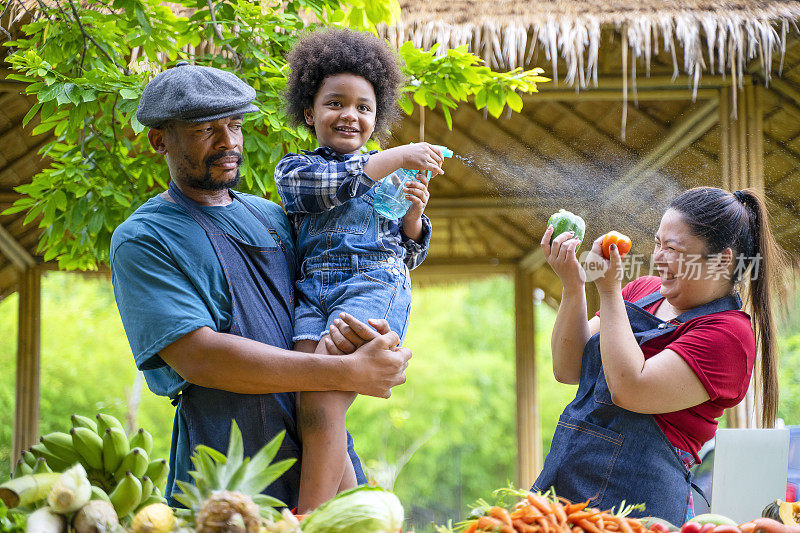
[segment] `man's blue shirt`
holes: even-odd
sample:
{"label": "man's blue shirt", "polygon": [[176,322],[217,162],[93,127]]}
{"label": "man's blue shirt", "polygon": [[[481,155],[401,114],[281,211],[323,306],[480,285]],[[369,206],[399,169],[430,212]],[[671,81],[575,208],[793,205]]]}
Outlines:
{"label": "man's blue shirt", "polygon": [[[181,207],[159,196],[150,199],[116,229],[112,237],[110,264],[116,301],[137,367],[144,372],[149,388],[156,394],[174,396],[186,386],[186,382],[160,358],[158,352],[188,333],[205,326],[215,331],[228,331],[231,319],[231,296],[221,264],[204,230]],[[274,240],[261,223],[237,200],[226,206],[201,206],[222,231],[256,246],[275,246]],[[290,224],[281,207],[273,202],[251,195],[239,195],[263,215],[276,231],[291,260],[287,267],[294,278],[297,270]]]}

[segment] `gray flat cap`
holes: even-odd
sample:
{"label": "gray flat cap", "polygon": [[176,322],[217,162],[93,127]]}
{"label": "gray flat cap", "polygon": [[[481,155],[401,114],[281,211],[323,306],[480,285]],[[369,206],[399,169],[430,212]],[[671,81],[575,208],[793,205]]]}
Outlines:
{"label": "gray flat cap", "polygon": [[256,94],[255,90],[232,73],[212,67],[191,65],[183,61],[177,63],[175,67],[160,73],[147,84],[142,94],[137,111],[137,118],[141,124],[151,127],[158,127],[167,120],[175,119],[187,122],[203,122],[222,118],[233,115],[257,111],[257,107],[252,104]]}

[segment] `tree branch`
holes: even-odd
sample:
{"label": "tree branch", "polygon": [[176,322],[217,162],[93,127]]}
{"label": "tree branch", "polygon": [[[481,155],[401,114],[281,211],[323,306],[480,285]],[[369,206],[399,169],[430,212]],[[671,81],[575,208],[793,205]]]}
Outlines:
{"label": "tree branch", "polygon": [[118,64],[100,44],[92,37],[87,33],[80,20],[80,17],[72,0],[68,0],[75,19],[83,35],[84,39],[88,39],[90,41],[119,69],[123,72],[126,76],[130,74],[128,69]]}
{"label": "tree branch", "polygon": [[[212,0],[207,0],[207,6],[208,4],[211,20],[212,28],[216,37],[220,42],[224,41],[224,37],[215,17],[215,10]],[[230,53],[231,53],[233,58],[236,63],[236,70],[241,72],[241,62],[238,54],[230,45],[226,44],[221,46]]]}
{"label": "tree branch", "polygon": [[[13,0],[9,0],[6,5],[2,12],[1,14],[0,12],[0,20],[2,20],[2,18],[8,10],[13,2]],[[8,40],[8,41],[12,41],[13,39],[12,35],[1,25],[0,26],[0,31],[2,31],[6,36]]]}

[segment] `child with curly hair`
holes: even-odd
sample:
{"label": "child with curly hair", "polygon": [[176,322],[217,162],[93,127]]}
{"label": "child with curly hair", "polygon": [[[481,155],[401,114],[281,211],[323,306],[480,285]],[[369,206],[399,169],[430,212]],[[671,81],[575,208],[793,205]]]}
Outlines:
{"label": "child with curly hair", "polygon": [[[343,311],[364,322],[374,318],[385,319],[403,342],[411,303],[409,272],[425,259],[431,234],[430,220],[422,214],[429,197],[426,178],[420,174],[404,190],[412,205],[400,220],[388,220],[374,212],[374,186],[378,180],[401,168],[442,174],[443,157],[439,149],[426,143],[410,144],[384,150],[360,153],[363,146],[373,137],[383,141],[400,115],[397,104],[402,77],[396,56],[384,41],[372,35],[341,29],[329,29],[308,34],[296,43],[287,58],[291,69],[286,94],[289,115],[299,124],[307,126],[316,137],[320,147],[313,151],[286,155],[275,168],[275,183],[295,231],[301,271],[296,285],[295,350],[325,354],[334,352],[328,335]],[[345,426],[345,415],[356,394],[349,392],[301,392],[297,398],[298,423],[303,445],[298,511],[302,513],[319,506],[340,491],[367,482]]]}

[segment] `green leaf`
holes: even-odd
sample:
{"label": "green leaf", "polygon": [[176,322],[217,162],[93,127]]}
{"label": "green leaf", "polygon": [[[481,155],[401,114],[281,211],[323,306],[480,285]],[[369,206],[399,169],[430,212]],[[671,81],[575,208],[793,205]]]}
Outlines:
{"label": "green leaf", "polygon": [[62,84],[58,83],[54,83],[44,89],[38,93],[37,97],[40,102],[44,102],[55,99],[58,95],[62,93]]}
{"label": "green leaf", "polygon": [[498,92],[493,90],[488,97],[487,106],[486,106],[490,114],[496,118],[498,118],[502,112],[505,104],[504,99]]}
{"label": "green leaf", "polygon": [[35,103],[24,117],[22,121],[23,127],[27,126],[29,122],[36,114],[42,106],[42,102]]}
{"label": "green leaf", "polygon": [[51,201],[55,203],[56,207],[61,211],[65,211],[67,208],[67,197],[64,191],[60,189],[58,189],[53,193],[53,197]]}
{"label": "green leaf", "polygon": [[442,107],[445,118],[448,128],[448,129],[452,131],[453,126],[452,121],[452,119],[450,111],[448,107],[443,105]]}
{"label": "green leaf", "polygon": [[120,96],[126,100],[135,100],[139,98],[139,93],[129,88],[124,88],[119,91]]}
{"label": "green leaf", "polygon": [[260,507],[274,507],[278,508],[287,506],[286,504],[280,500],[271,496],[264,494],[257,494],[252,497],[253,501]]}
{"label": "green leaf", "polygon": [[135,10],[135,13],[138,21],[142,28],[142,29],[146,35],[150,35],[152,31],[147,15],[145,13],[137,3]]}
{"label": "green leaf", "polygon": [[32,131],[32,137],[49,131],[55,127],[60,122],[56,121],[52,121],[43,123],[36,126]]}
{"label": "green leaf", "polygon": [[475,95],[475,105],[477,109],[481,109],[486,107],[487,99],[487,91],[484,89],[480,89]]}
{"label": "green leaf", "polygon": [[281,431],[255,454],[252,458],[250,464],[251,470],[255,472],[261,471],[268,467],[276,455],[285,437],[285,431]]}
{"label": "green leaf", "polygon": [[255,472],[244,480],[240,486],[240,490],[247,494],[254,494],[262,491],[282,475],[296,462],[296,458],[290,458],[272,464],[266,469],[259,472]]}
{"label": "green leaf", "polygon": [[235,420],[232,420],[228,448],[226,455],[228,461],[236,461],[237,463],[241,463],[243,456],[243,448],[242,435]]}
{"label": "green leaf", "polygon": [[523,107],[523,102],[521,96],[515,92],[511,91],[506,94],[506,102],[511,109],[516,112],[520,112]]}
{"label": "green leaf", "polygon": [[130,123],[131,127],[136,135],[137,135],[142,132],[145,128],[145,126],[140,123],[137,118],[135,114],[132,114],[130,119]]}

